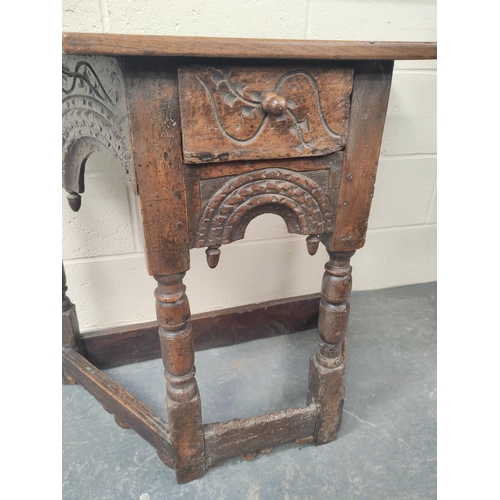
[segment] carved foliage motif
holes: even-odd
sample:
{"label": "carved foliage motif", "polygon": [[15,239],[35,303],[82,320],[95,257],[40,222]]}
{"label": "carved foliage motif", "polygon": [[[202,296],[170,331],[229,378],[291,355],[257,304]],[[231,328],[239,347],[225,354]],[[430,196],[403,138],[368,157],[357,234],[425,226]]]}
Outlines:
{"label": "carved foliage motif", "polygon": [[325,192],[315,181],[300,173],[278,168],[271,168],[240,175],[228,181],[214,194],[206,205],[200,220],[196,234],[195,247],[216,247],[243,238],[247,226],[252,219],[263,213],[275,213],[284,219],[289,232],[304,235],[332,232],[334,227],[334,211],[331,203]]}
{"label": "carved foliage motif", "polygon": [[[249,144],[257,138],[271,116],[264,113],[261,106],[261,92],[253,91],[244,83],[234,83],[227,72],[212,68],[209,77],[216,88],[214,92],[200,76],[196,76],[197,80],[202,84],[209,97],[214,115],[221,131],[224,135],[237,144]],[[309,120],[307,115],[302,116],[293,112],[300,106],[292,97],[287,97],[287,109],[284,114],[275,118],[275,122],[286,121],[288,132],[296,136],[298,141],[295,149],[299,152],[303,152],[305,148],[312,149],[317,146],[315,137],[305,137],[309,130]],[[245,130],[241,139],[236,136],[238,131],[233,135],[227,131],[223,123],[214,96],[219,92],[222,102],[230,108],[235,108],[235,104],[239,104],[241,117],[255,118],[260,122],[257,126],[255,131],[251,131],[249,136],[245,138]],[[305,80],[305,87],[309,85],[316,101],[318,114],[324,128],[324,132],[337,140],[341,139],[339,135],[332,131],[326,122],[321,106],[318,84],[314,78],[307,70],[295,70],[285,73],[277,82],[272,91],[278,93],[282,90],[283,84],[294,77]],[[246,98],[244,94],[249,94]]]}
{"label": "carved foliage motif", "polygon": [[[181,106],[185,140],[184,153],[187,162],[224,161],[246,158],[272,158],[325,155],[343,148],[349,101],[349,97],[352,87],[352,70],[345,68],[322,70],[315,68],[233,68],[189,67],[181,69],[179,74],[181,89],[187,89],[181,96]],[[261,102],[264,92],[273,92],[286,99],[286,111],[280,116],[274,116],[264,113]],[[203,132],[207,132],[212,140],[210,149],[204,143]],[[207,157],[206,151],[211,151],[211,157]]]}
{"label": "carved foliage motif", "polygon": [[125,99],[123,76],[116,58],[93,56],[63,56],[62,77],[62,147],[63,187],[69,191],[79,193],[84,192],[83,175],[85,163],[89,155],[96,151],[110,151],[118,160],[118,165],[127,185],[133,192],[137,193],[137,187],[133,165],[131,142]]}

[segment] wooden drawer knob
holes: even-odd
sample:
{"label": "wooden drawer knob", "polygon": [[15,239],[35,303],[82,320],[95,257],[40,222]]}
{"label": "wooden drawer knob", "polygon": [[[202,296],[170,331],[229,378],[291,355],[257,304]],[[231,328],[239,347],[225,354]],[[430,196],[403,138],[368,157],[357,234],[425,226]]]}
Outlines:
{"label": "wooden drawer knob", "polygon": [[276,116],[280,116],[284,114],[287,109],[287,104],[286,99],[273,92],[265,92],[261,98],[261,105],[265,112]]}

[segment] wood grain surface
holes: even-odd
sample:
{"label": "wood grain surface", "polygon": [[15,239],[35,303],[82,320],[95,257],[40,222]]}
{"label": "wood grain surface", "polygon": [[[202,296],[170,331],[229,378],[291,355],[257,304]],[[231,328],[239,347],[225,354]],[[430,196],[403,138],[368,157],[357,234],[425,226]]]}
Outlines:
{"label": "wood grain surface", "polygon": [[94,33],[62,33],[62,50],[68,54],[130,55],[161,56],[181,56],[235,58],[239,57],[252,58],[284,59],[335,60],[412,60],[437,58],[437,42],[349,41],[293,40],[235,38],[189,37],[144,35],[105,34]]}
{"label": "wood grain surface", "polygon": [[135,398],[107,375],[100,371],[82,356],[70,348],[62,348],[63,367],[66,372],[97,399],[106,410],[113,414],[120,422],[125,424],[136,432],[158,450],[164,457],[171,458],[173,454],[168,425],[159,418],[147,407]]}
{"label": "wood grain surface", "polygon": [[132,135],[133,150],[140,200],[148,269],[150,275],[166,275],[184,272],[189,269],[189,244],[186,196],[182,158],[177,76],[177,70],[164,64],[163,60],[147,58],[137,59],[127,59],[124,69],[126,92]]}
{"label": "wood grain surface", "polygon": [[254,456],[254,453],[287,442],[308,438],[313,435],[316,422],[316,408],[313,404],[303,408],[294,408],[268,415],[264,415],[247,419],[237,419],[222,423],[209,424],[204,426],[205,449],[207,467],[220,460],[231,456],[244,455]]}
{"label": "wood grain surface", "polygon": [[[179,81],[184,159],[185,163],[206,163],[210,162],[274,158],[288,158],[318,156],[330,154],[344,147],[353,77],[353,69],[345,67],[324,68],[305,65],[281,66],[218,66],[195,65],[179,67]],[[283,112],[278,115],[267,113],[263,108],[269,104],[266,98],[267,94],[275,95],[284,101]]]}
{"label": "wood grain surface", "polygon": [[[263,338],[267,338],[315,328],[317,324],[320,293],[288,299],[283,299],[193,315],[191,319],[195,347],[196,351],[226,346]],[[160,358],[160,342],[158,336],[158,323],[154,321],[137,325],[116,327],[100,331],[85,333],[82,338],[83,351],[90,362],[101,369],[109,368],[147,360]]]}
{"label": "wood grain surface", "polygon": [[338,201],[334,235],[322,235],[321,238],[328,250],[347,251],[359,249],[364,246],[375,182],[392,78],[393,62],[389,61],[356,62],[350,117]]}

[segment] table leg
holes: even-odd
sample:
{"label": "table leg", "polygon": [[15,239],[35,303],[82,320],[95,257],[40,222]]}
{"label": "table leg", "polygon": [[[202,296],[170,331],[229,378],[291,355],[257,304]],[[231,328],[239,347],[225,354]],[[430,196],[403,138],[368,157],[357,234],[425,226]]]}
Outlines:
{"label": "table leg", "polygon": [[312,402],[317,404],[319,418],[316,426],[314,439],[317,444],[323,444],[334,440],[337,436],[341,420],[344,397],[345,375],[345,335],[348,323],[349,307],[348,300],[352,285],[351,268],[349,262],[354,252],[336,252],[328,250],[330,258],[326,264],[322,284],[322,297],[320,301],[318,322],[319,338],[319,347],[315,356],[310,359],[308,405]]}
{"label": "table leg", "polygon": [[[66,295],[67,288],[65,271],[63,264],[62,269],[62,347],[71,347],[81,353],[81,349],[79,327],[76,313],[76,309],[74,305]],[[66,374],[63,369],[62,379],[62,383],[66,385],[72,385],[77,384],[75,380]]]}
{"label": "table leg", "polygon": [[166,400],[171,437],[174,450],[174,466],[178,483],[185,483],[202,476],[205,469],[204,444],[200,397],[195,377],[194,352],[189,303],[182,280],[186,273],[161,276],[154,276],[159,285],[155,291],[157,316],[159,325],[159,333],[163,363],[165,368],[166,388],[167,393]]}

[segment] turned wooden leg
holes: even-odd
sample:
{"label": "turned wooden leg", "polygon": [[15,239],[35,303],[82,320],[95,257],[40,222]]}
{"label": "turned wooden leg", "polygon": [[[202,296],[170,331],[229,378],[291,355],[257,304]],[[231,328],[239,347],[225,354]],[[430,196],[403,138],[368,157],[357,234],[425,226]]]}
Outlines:
{"label": "turned wooden leg", "polygon": [[202,476],[205,469],[204,444],[200,398],[195,378],[194,353],[189,304],[182,281],[185,273],[166,276],[155,276],[158,286],[155,292],[157,314],[162,357],[165,369],[166,387],[167,394],[166,399],[170,430],[174,451],[174,466],[178,483],[185,483]]}
{"label": "turned wooden leg", "polygon": [[341,421],[344,396],[345,374],[345,335],[348,323],[349,307],[348,300],[352,286],[351,267],[348,263],[354,252],[333,252],[328,250],[330,257],[329,261],[326,265],[322,283],[322,297],[320,301],[318,325],[319,335],[319,348],[316,355],[310,359],[308,404],[314,401],[318,408],[318,422],[315,429],[314,441],[318,444],[323,444],[334,440],[337,436]]}
{"label": "turned wooden leg", "polygon": [[[81,353],[81,348],[79,328],[76,312],[76,309],[74,305],[66,295],[67,288],[65,272],[63,264],[62,269],[62,347],[71,347]],[[62,379],[62,383],[66,385],[72,385],[76,384],[76,381],[67,375],[63,369]]]}

